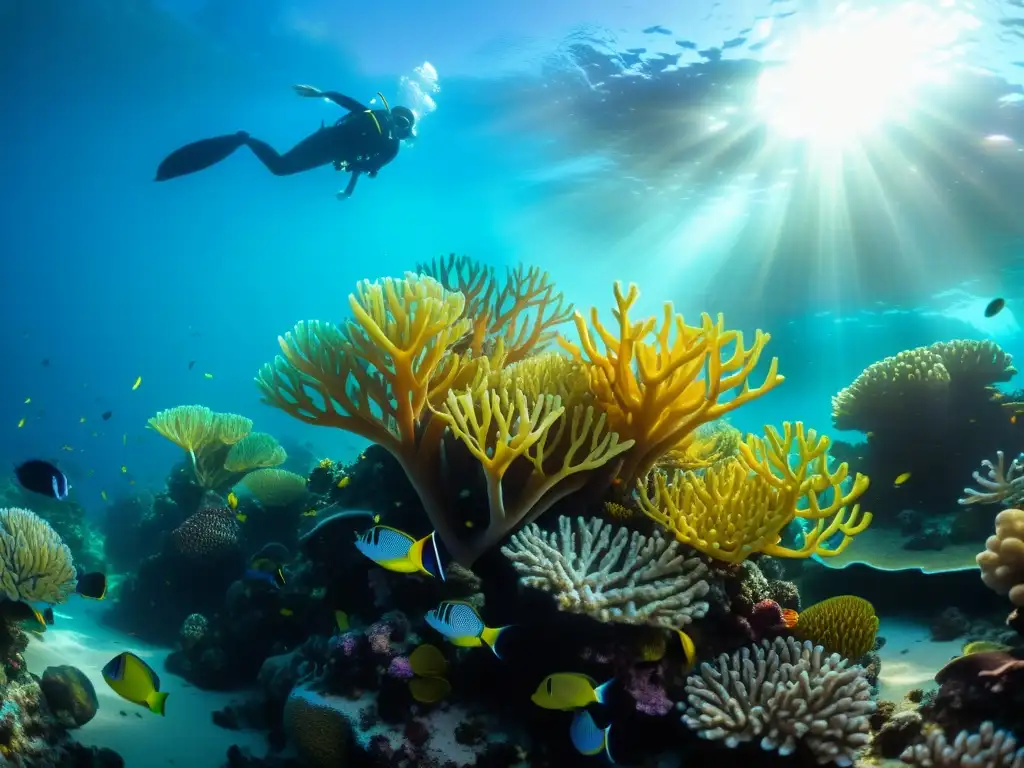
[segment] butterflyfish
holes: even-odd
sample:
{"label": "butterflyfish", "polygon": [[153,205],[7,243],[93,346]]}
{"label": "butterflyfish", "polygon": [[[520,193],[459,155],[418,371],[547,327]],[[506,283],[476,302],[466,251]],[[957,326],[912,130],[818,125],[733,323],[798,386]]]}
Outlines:
{"label": "butterflyfish", "polygon": [[491,628],[486,626],[476,609],[469,603],[461,601],[444,601],[438,607],[427,612],[425,616],[426,623],[441,634],[452,644],[461,647],[478,647],[485,644],[492,649],[496,657],[501,658],[496,646],[499,639],[508,627]]}
{"label": "butterflyfish", "polygon": [[441,561],[434,532],[419,541],[397,529],[382,525],[377,525],[358,535],[355,543],[357,549],[371,560],[385,569],[400,573],[422,573],[445,580],[446,576]]}
{"label": "butterflyfish", "polygon": [[534,704],[545,709],[564,710],[573,710],[583,708],[593,703],[605,704],[610,688],[615,680],[610,680],[598,686],[593,678],[577,673],[555,673],[546,677],[540,684],[531,698]]}
{"label": "butterflyfish", "polygon": [[614,763],[609,747],[609,739],[611,728],[610,724],[605,728],[600,728],[594,720],[592,715],[583,708],[576,713],[570,725],[570,736],[573,746],[582,754],[586,756],[594,756],[604,751],[610,763]]}
{"label": "butterflyfish", "polygon": [[111,659],[103,668],[102,673],[105,682],[119,695],[126,700],[148,709],[152,712],[163,716],[165,712],[165,704],[168,694],[160,691],[160,682],[157,673],[140,658],[131,652],[125,651]]}
{"label": "butterflyfish", "polygon": [[58,500],[63,500],[67,498],[70,488],[68,478],[52,463],[41,460],[29,460],[16,467],[15,474],[21,486],[32,492]]}

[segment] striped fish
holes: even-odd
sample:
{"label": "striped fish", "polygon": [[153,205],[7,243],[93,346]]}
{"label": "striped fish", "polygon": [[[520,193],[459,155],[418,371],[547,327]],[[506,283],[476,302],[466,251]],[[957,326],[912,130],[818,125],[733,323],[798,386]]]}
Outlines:
{"label": "striped fish", "polygon": [[570,726],[570,738],[575,748],[582,754],[588,756],[594,756],[604,751],[608,758],[609,762],[614,763],[609,747],[610,724],[604,729],[599,728],[590,714],[586,709],[580,709],[575,715]]}
{"label": "striped fish", "polygon": [[487,627],[476,610],[471,604],[461,601],[444,601],[436,608],[426,613],[425,618],[426,623],[441,634],[451,643],[460,647],[478,647],[484,644],[490,647],[496,657],[501,658],[496,648],[498,640],[508,627],[491,628]]}
{"label": "striped fish", "polygon": [[355,544],[357,549],[368,558],[385,569],[400,573],[423,573],[444,581],[446,577],[438,549],[434,532],[417,541],[405,532],[383,525],[377,525],[357,536]]}

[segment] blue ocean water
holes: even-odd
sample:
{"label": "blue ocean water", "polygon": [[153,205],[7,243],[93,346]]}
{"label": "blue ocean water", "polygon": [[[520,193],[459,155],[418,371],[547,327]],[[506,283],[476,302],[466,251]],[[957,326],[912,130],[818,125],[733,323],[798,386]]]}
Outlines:
{"label": "blue ocean water", "polygon": [[[640,313],[655,314],[667,300],[694,322],[701,312],[724,313],[729,327],[772,334],[760,368],[777,355],[786,384],[731,417],[742,431],[793,419],[832,434],[831,398],[870,363],[905,349],[951,339],[989,339],[1024,360],[1021,330],[1024,152],[1019,3],[618,2],[396,3],[359,7],[313,0],[0,0],[0,322],[5,375],[0,380],[0,462],[12,466],[29,457],[56,459],[72,481],[74,498],[98,519],[112,498],[161,489],[180,450],[145,426],[155,411],[191,402],[245,415],[288,447],[318,457],[355,458],[368,444],[357,436],[304,425],[261,402],[252,378],[278,351],[277,338],[302,319],[344,320],[356,281],[396,276],[447,253],[467,254],[500,270],[523,263],[544,268],[577,309],[610,318],[615,280],[641,286]],[[381,95],[418,112],[417,139],[374,179],[362,178],[350,200],[335,199],[347,178],[329,167],[275,178],[244,148],[213,168],[162,184],[153,181],[158,162],[173,149],[196,139],[244,130],[282,150],[343,114],[332,102],[295,96],[295,83],[336,90],[378,108]],[[875,43],[844,39],[847,68],[808,74],[806,43],[816,30],[859,26],[883,30]],[[985,306],[996,296],[1007,300],[1002,313],[985,318]],[[903,89],[886,90],[905,68],[915,72]],[[785,80],[786,66],[800,59],[803,75]],[[793,116],[816,99],[824,111]]]}

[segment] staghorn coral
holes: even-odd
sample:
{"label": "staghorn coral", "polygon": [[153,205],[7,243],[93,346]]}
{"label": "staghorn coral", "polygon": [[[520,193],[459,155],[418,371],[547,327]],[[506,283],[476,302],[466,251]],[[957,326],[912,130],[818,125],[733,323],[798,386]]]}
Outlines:
{"label": "staghorn coral", "polygon": [[305,497],[307,493],[307,482],[305,477],[289,471],[276,468],[266,468],[253,471],[243,478],[242,483],[246,489],[250,491],[263,506],[278,507],[287,506]]}
{"label": "staghorn coral", "polygon": [[955,340],[907,350],[871,364],[848,386],[832,398],[833,424],[839,429],[852,429],[869,432],[900,421],[907,408],[921,409],[938,404],[944,406],[952,388],[967,390],[1009,380],[1016,372],[1012,365],[1012,358],[995,343],[988,341]]}
{"label": "staghorn coral", "polygon": [[28,510],[17,508],[2,508],[0,512],[0,592],[9,600],[37,601],[51,603],[63,603],[75,589],[76,575],[71,553],[59,536],[43,519]]}
{"label": "staghorn coral", "polygon": [[[841,464],[833,471],[829,469],[829,439],[805,428],[802,423],[784,423],[782,434],[767,426],[765,439],[751,435],[739,446],[740,456],[698,473],[655,471],[652,488],[646,483],[639,484],[639,504],[644,513],[684,543],[716,559],[739,564],[754,552],[789,558],[838,555],[871,523],[871,513],[861,513],[858,504],[847,510],[868,487],[869,479],[858,473],[848,491],[842,490],[849,474],[847,464]],[[796,550],[779,545],[782,530],[796,518],[814,523],[814,527],[804,532],[802,545]],[[843,537],[834,547],[827,544],[836,534]],[[832,500],[823,505],[819,497],[827,493]]]}
{"label": "staghorn coral", "polygon": [[982,461],[982,469],[987,471],[987,477],[983,477],[979,471],[973,472],[973,478],[982,489],[964,488],[964,496],[957,501],[961,505],[1002,503],[1008,505],[1016,505],[1024,501],[1024,455],[1013,460],[1007,469],[1005,462],[1005,454],[1001,451],[997,451],[995,464],[987,460]]}
{"label": "staghorn coral", "polygon": [[1011,602],[1017,606],[1024,606],[1024,510],[1016,509],[1007,509],[1000,512],[995,519],[995,533],[986,540],[986,549],[976,556],[983,582],[990,588],[1000,594],[1007,594]]}
{"label": "staghorn coral", "polygon": [[909,746],[901,755],[902,762],[921,768],[1024,768],[1024,747],[1019,748],[1012,734],[1003,730],[997,730],[991,721],[983,722],[976,734],[961,730],[950,745],[941,729],[933,729],[927,733],[924,743]]}
{"label": "staghorn coral", "polygon": [[535,525],[529,525],[513,535],[508,545],[501,550],[512,562],[524,585],[553,593],[560,610],[592,616],[599,621],[678,628],[706,615],[709,605],[702,599],[709,592],[708,567],[698,558],[680,551],[679,543],[666,541],[658,532],[651,538],[619,527],[612,537],[612,526],[597,518],[587,521],[580,517],[576,519],[576,533],[572,529],[572,519],[559,517],[559,533],[545,533]]}
{"label": "staghorn coral", "polygon": [[827,655],[822,648],[790,638],[779,638],[718,657],[717,663],[705,663],[686,681],[687,702],[683,722],[703,738],[722,741],[728,748],[759,739],[763,749],[790,756],[802,743],[820,764],[852,765],[858,753],[870,740],[869,718],[875,709],[870,686],[862,667],[851,665],[837,654]]}
{"label": "staghorn coral", "polygon": [[879,620],[871,603],[858,597],[846,595],[829,598],[810,606],[799,614],[798,622],[794,628],[794,635],[801,640],[810,640],[813,644],[822,646],[829,652],[833,652],[853,661],[859,660],[874,647],[879,625]]}
{"label": "staghorn coral", "polygon": [[[559,342],[576,360],[589,363],[590,387],[597,403],[607,416],[609,428],[637,445],[626,455],[619,475],[627,484],[644,477],[665,453],[682,443],[689,433],[773,389],[785,379],[777,373],[777,359],[773,358],[762,385],[751,388],[749,380],[771,335],[757,331],[752,347],[745,347],[741,331],[726,331],[722,315],[715,320],[704,313],[700,327],[687,326],[682,316],[674,313],[671,303],[665,303],[660,329],[656,317],[633,323],[628,316],[640,293],[634,284],[624,294],[620,283],[614,284],[616,333],[601,325],[596,308],[591,313],[592,334],[583,315],[576,311],[574,319],[580,339],[579,347],[559,336]],[[722,399],[729,390],[738,390],[729,401]],[[599,351],[597,341],[603,345],[604,351]]]}
{"label": "staghorn coral", "polygon": [[240,528],[233,511],[226,507],[209,507],[196,512],[171,533],[171,538],[177,551],[186,556],[196,558],[220,555],[235,550],[239,543]]}
{"label": "staghorn coral", "polygon": [[471,331],[454,348],[478,358],[491,351],[500,343],[505,352],[507,364],[519,362],[532,353],[544,348],[555,336],[554,327],[570,320],[574,305],[565,303],[563,294],[556,290],[548,274],[535,267],[507,268],[504,284],[500,288],[494,269],[467,257],[451,255],[416,267],[418,273],[434,278],[448,291],[462,293],[466,302],[465,315],[472,320]]}

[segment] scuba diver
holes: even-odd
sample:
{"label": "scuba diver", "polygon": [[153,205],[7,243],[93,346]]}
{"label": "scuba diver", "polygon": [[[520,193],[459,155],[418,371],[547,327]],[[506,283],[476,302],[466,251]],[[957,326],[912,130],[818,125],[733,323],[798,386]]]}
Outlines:
{"label": "scuba diver", "polygon": [[155,180],[163,181],[202,170],[225,159],[241,146],[247,146],[274,176],[290,175],[333,163],[335,170],[350,172],[351,176],[345,189],[337,194],[338,200],[351,196],[361,173],[375,179],[380,169],[397,157],[401,140],[410,141],[414,136],[415,116],[411,109],[402,106],[390,107],[382,94],[378,94],[385,108],[372,110],[352,98],[333,91],[323,91],[308,85],[295,85],[294,89],[298,95],[309,98],[319,97],[328,99],[349,112],[330,127],[324,125],[282,155],[267,143],[252,137],[244,131],[194,142],[175,150],[160,163]]}

